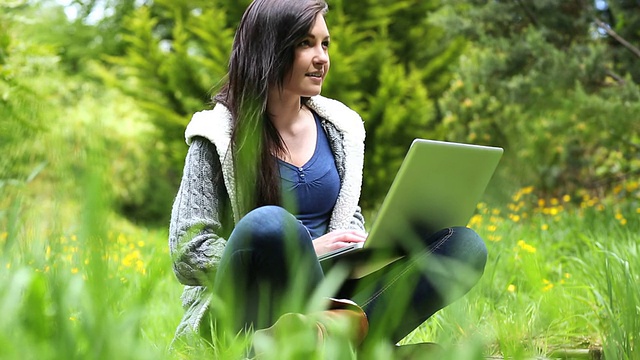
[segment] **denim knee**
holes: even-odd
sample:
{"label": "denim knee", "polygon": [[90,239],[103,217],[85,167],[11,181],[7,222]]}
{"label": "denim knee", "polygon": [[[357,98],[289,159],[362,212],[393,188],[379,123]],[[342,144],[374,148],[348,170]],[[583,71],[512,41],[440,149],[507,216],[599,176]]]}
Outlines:
{"label": "denim knee", "polygon": [[245,215],[237,224],[229,240],[232,244],[231,246],[237,250],[242,249],[247,249],[260,250],[260,252],[281,251],[285,248],[285,243],[289,239],[295,239],[295,242],[299,242],[299,239],[307,234],[303,227],[296,219],[296,218],[283,208],[278,206],[269,205],[257,208]]}
{"label": "denim knee", "polygon": [[484,272],[484,269],[486,265],[488,254],[486,246],[483,240],[474,230],[467,227],[455,227],[452,229],[454,233],[452,237],[455,238],[457,251],[452,255],[462,261],[475,270],[480,273]]}
{"label": "denim knee", "polygon": [[246,214],[236,225],[236,230],[248,231],[253,237],[268,238],[276,239],[282,236],[285,225],[293,216],[284,209],[277,206],[270,205],[268,206],[263,206],[255,209]]}

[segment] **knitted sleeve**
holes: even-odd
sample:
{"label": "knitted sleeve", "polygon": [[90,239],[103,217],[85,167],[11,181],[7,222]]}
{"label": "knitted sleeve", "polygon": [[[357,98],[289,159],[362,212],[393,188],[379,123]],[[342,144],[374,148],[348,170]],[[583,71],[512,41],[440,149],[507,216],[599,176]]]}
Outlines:
{"label": "knitted sleeve", "polygon": [[220,162],[216,154],[215,146],[209,141],[203,138],[194,138],[187,155],[181,184],[173,205],[169,230],[169,246],[172,259],[174,272],[179,281],[186,285],[205,285],[210,282],[220,260],[226,241],[220,234],[222,233],[220,204],[222,200],[217,197],[220,192],[218,181],[221,168]]}
{"label": "knitted sleeve", "polygon": [[358,206],[351,220],[350,225],[351,229],[363,231],[367,231],[365,229],[365,220],[361,210],[360,206]]}

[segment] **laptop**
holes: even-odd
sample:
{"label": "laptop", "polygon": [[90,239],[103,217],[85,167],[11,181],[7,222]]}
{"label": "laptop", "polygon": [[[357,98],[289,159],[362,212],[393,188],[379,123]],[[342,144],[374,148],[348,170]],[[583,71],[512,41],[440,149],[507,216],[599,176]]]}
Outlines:
{"label": "laptop", "polygon": [[[503,149],[498,147],[419,139],[414,139],[378,211],[366,241],[342,248],[319,256],[322,267],[326,269],[338,259],[354,252],[358,252],[366,249],[379,250],[404,248],[410,250],[413,234],[412,228],[419,227],[421,233],[434,233],[445,228],[457,226],[466,226],[473,214],[503,154]],[[374,262],[364,261],[352,270],[351,277],[361,277],[402,257],[390,255]]]}

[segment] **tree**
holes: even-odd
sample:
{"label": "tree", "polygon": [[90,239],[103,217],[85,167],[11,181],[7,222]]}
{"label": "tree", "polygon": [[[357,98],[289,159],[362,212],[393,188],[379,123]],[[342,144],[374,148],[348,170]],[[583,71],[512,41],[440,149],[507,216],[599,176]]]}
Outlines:
{"label": "tree", "polygon": [[612,53],[613,66],[611,70],[615,72],[611,74],[614,77],[616,72],[622,76],[628,73],[635,83],[640,83],[640,50],[638,46],[640,43],[640,2],[633,0],[615,0],[611,1],[603,1],[596,17],[596,24],[600,29],[605,34],[609,44],[608,48]]}
{"label": "tree", "polygon": [[21,35],[25,28],[25,20],[32,10],[27,1],[17,1],[0,5],[0,154],[0,190],[6,180],[25,181],[42,160],[42,153],[36,151],[39,137],[47,131],[47,123],[50,118],[47,107],[51,104],[47,101],[48,86],[40,81],[43,75],[55,69],[56,63],[55,54],[47,47],[28,41]]}
{"label": "tree", "polygon": [[582,189],[605,191],[611,183],[630,178],[640,170],[638,133],[640,124],[633,114],[640,110],[640,91],[632,76],[635,70],[618,61],[608,34],[599,32],[596,20],[601,15],[594,5],[585,1],[567,1],[548,0],[507,2],[459,1],[450,4],[457,12],[450,11],[438,21],[446,23],[458,22],[460,31],[473,41],[461,59],[456,78],[442,100],[445,116],[442,128],[448,139],[502,145],[507,149],[501,169],[504,177],[516,185],[534,185],[548,193],[570,193]]}

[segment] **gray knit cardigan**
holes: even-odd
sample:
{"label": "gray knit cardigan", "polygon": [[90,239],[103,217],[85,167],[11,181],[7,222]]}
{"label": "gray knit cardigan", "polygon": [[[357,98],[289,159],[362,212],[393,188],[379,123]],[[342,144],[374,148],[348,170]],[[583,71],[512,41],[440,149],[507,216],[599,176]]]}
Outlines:
{"label": "gray knit cardigan", "polygon": [[[187,337],[197,334],[201,320],[208,310],[212,295],[207,286],[214,276],[228,236],[240,217],[236,207],[234,170],[230,155],[226,157],[229,146],[232,122],[230,112],[221,104],[217,104],[213,110],[202,111],[194,114],[185,132],[186,143],[190,145],[186,158],[182,181],[173,205],[169,233],[169,245],[175,275],[185,287],[181,298],[185,313],[176,331],[176,338]],[[365,133],[362,120],[358,114],[340,102],[319,96],[314,96],[306,104],[322,118],[322,126],[328,137],[341,181],[341,188],[331,216],[328,231],[340,229],[358,229],[364,231],[364,221],[358,204],[361,191]]]}

